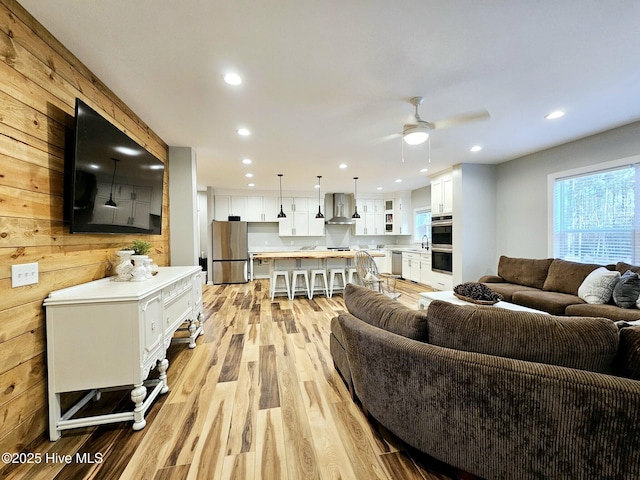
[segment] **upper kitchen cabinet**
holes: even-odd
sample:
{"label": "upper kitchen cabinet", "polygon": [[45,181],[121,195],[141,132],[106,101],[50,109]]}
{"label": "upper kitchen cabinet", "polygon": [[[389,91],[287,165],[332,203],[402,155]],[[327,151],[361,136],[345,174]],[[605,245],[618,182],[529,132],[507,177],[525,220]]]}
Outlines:
{"label": "upper kitchen cabinet", "polygon": [[453,210],[453,181],[451,173],[447,173],[433,179],[431,182],[431,190],[432,212],[433,215],[444,214],[451,214]]}
{"label": "upper kitchen cabinet", "polygon": [[279,236],[323,236],[325,232],[324,229],[324,219],[316,219],[315,216],[317,212],[317,199],[306,197],[288,197],[282,199],[284,212],[287,217],[279,219]]}
{"label": "upper kitchen cabinet", "polygon": [[[393,200],[385,200],[385,229],[386,233],[391,233],[395,235],[411,235],[411,229],[410,231],[412,211],[411,204],[411,191],[405,191],[403,192],[398,192]],[[390,229],[389,220],[391,220],[391,227]]]}
{"label": "upper kitchen cabinet", "polygon": [[215,195],[214,200],[214,220],[221,221],[226,221],[231,213],[231,196],[227,195]]}
{"label": "upper kitchen cabinet", "polygon": [[277,222],[277,214],[279,210],[278,198],[274,196],[252,196],[230,195],[215,195],[214,220],[226,221],[230,215],[239,216],[242,221],[255,222]]}
{"label": "upper kitchen cabinet", "polygon": [[279,209],[278,198],[274,196],[251,196],[246,198],[246,203],[247,207],[246,212],[246,216],[242,218],[250,222],[277,222],[277,216]]}
{"label": "upper kitchen cabinet", "polygon": [[354,220],[353,233],[355,235],[364,236],[381,235],[385,233],[385,202],[381,199],[358,199],[356,203],[360,218]]}

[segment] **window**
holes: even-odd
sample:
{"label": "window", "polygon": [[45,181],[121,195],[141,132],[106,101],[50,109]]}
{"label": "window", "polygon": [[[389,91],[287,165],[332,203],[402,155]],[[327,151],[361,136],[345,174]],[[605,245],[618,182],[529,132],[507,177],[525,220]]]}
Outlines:
{"label": "window", "polygon": [[425,209],[418,209],[414,210],[414,243],[423,243],[426,234],[426,238],[430,243],[431,233],[431,220],[432,214],[430,209],[423,208]]}
{"label": "window", "polygon": [[554,257],[586,263],[606,264],[621,261],[637,264],[639,259],[635,246],[636,229],[634,225],[640,225],[640,209],[636,212],[636,188],[640,188],[640,183],[636,181],[636,176],[640,175],[639,164],[626,165],[559,178],[553,181],[553,241]]}

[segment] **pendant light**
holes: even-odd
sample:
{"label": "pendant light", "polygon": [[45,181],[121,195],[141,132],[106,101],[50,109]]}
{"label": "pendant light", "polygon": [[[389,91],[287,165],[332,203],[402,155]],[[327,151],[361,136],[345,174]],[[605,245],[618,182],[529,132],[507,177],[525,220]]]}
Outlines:
{"label": "pendant light", "polygon": [[282,201],[282,178],[283,174],[278,174],[280,186],[280,212],[278,213],[277,218],[286,218],[286,215],[283,210]]}
{"label": "pendant light", "polygon": [[357,219],[361,218],[360,217],[357,210],[357,183],[358,177],[353,177],[355,186],[354,195],[354,213],[351,218]]}
{"label": "pendant light", "polygon": [[321,176],[317,176],[318,180],[318,212],[315,217],[316,219],[320,219],[324,218],[324,216],[321,211],[321,184],[320,182],[322,177]]}
{"label": "pendant light", "polygon": [[112,157],[111,160],[115,161],[114,162],[114,166],[111,185],[110,190],[110,195],[109,199],[105,202],[105,206],[112,208],[116,208],[117,206],[116,202],[114,201],[112,197],[114,185],[116,170],[118,159]]}

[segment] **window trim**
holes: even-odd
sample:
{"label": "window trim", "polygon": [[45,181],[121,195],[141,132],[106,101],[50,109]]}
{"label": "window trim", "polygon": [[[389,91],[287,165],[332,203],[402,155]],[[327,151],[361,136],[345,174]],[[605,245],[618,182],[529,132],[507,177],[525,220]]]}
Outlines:
{"label": "window trim", "polygon": [[554,258],[554,213],[555,209],[554,198],[554,189],[555,181],[565,178],[593,174],[626,166],[640,163],[640,155],[633,155],[635,156],[626,157],[619,159],[557,172],[548,174],[547,203],[547,235],[548,241],[547,250],[549,258]]}

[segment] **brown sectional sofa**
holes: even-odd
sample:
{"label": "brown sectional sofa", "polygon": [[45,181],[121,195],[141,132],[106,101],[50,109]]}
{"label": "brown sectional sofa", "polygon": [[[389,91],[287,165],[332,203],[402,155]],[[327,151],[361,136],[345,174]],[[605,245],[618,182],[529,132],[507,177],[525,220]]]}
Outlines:
{"label": "brown sectional sofa", "polygon": [[[611,301],[605,304],[588,304],[578,296],[578,289],[588,274],[603,265],[585,264],[550,258],[544,259],[529,259],[500,256],[497,275],[482,276],[478,281],[487,285],[494,291],[502,295],[506,301],[557,315],[587,316],[608,318],[615,321],[631,321],[640,319],[640,308],[620,308]],[[605,265],[610,270],[616,270],[622,274],[629,270],[639,273],[640,267],[630,265],[619,261],[616,265]]]}
{"label": "brown sectional sofa", "polygon": [[336,367],[366,411],[402,440],[437,459],[486,479],[595,479],[640,479],[640,325],[619,329],[613,321],[603,318],[554,316],[487,307],[459,306],[439,301],[432,302],[427,310],[410,310],[385,296],[365,288],[349,284],[343,293],[347,310],[332,320],[330,344]]}

